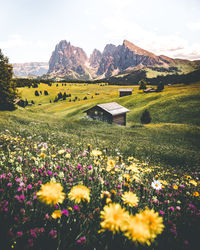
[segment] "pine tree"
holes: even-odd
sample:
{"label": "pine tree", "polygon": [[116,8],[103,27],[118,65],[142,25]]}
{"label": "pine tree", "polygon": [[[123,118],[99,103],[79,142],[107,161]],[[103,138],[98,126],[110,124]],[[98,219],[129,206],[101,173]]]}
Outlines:
{"label": "pine tree", "polygon": [[150,112],[146,109],[143,113],[140,119],[141,119],[141,123],[143,124],[147,124],[151,122],[151,119]]}
{"label": "pine tree", "polygon": [[143,90],[147,88],[146,86],[146,82],[143,78],[139,83],[140,84],[139,89],[139,90]]}
{"label": "pine tree", "polygon": [[157,92],[161,92],[164,88],[164,83],[160,82],[159,82],[156,90]]}
{"label": "pine tree", "polygon": [[16,86],[14,82],[12,80],[13,72],[13,68],[11,64],[9,64],[8,58],[4,56],[0,49],[0,109],[3,110],[14,110],[15,108],[15,101],[18,96]]}

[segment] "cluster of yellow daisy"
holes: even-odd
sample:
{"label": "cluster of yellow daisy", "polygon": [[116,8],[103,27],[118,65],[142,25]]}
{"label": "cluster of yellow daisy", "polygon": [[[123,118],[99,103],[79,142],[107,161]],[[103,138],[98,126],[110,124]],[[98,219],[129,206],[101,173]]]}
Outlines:
{"label": "cluster of yellow daisy", "polygon": [[102,221],[100,224],[102,228],[99,232],[107,230],[112,231],[114,234],[119,232],[119,231],[123,232],[125,236],[136,243],[145,244],[150,245],[154,240],[158,234],[161,234],[164,228],[163,221],[162,217],[159,217],[158,213],[153,210],[147,208],[143,211],[142,211],[135,215],[129,215],[129,213],[117,203],[112,203],[105,206],[101,213],[101,217]]}
{"label": "cluster of yellow daisy", "polygon": [[[65,193],[61,192],[63,191],[63,188],[60,183],[57,183],[52,181],[41,186],[41,189],[36,193],[38,197],[40,200],[48,205],[54,205],[58,203],[62,203],[65,198]],[[81,201],[85,201],[90,202],[90,190],[86,187],[82,185],[75,185],[70,191],[68,195],[68,198],[76,203],[80,203]]]}

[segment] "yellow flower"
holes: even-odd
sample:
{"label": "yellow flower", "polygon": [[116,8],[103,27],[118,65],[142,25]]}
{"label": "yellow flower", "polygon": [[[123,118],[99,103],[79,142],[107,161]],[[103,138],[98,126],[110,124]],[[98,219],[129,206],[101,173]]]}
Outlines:
{"label": "yellow flower", "polygon": [[130,179],[130,175],[125,173],[123,176],[125,178],[127,182],[132,182],[131,177]]}
{"label": "yellow flower", "polygon": [[178,188],[178,187],[175,183],[173,186],[173,189],[177,190]]}
{"label": "yellow flower", "polygon": [[63,188],[60,183],[48,182],[50,183],[43,184],[41,187],[40,191],[39,191],[36,193],[40,200],[45,203],[49,205],[54,205],[58,203],[62,203],[65,198],[65,194],[62,192]]}
{"label": "yellow flower", "polygon": [[110,158],[107,162],[107,166],[111,166],[109,167],[113,168],[115,167],[115,161],[111,159]]}
{"label": "yellow flower", "polygon": [[110,158],[107,162],[107,166],[106,171],[108,171],[108,172],[112,170],[115,166],[115,161],[111,159]]}
{"label": "yellow flower", "polygon": [[126,204],[131,207],[134,207],[138,205],[138,203],[139,199],[138,199],[137,195],[132,192],[128,191],[130,192],[126,192],[122,195],[122,199],[124,203],[125,204]]}
{"label": "yellow flower", "polygon": [[91,155],[92,155],[96,157],[100,156],[101,154],[102,156],[102,152],[99,150],[94,149],[93,151],[92,149]]}
{"label": "yellow flower", "polygon": [[128,167],[126,169],[134,172],[137,173],[139,172],[139,170],[136,164],[134,163],[133,163]]}
{"label": "yellow flower", "polygon": [[110,192],[108,191],[104,191],[103,193],[102,191],[101,198],[101,199],[105,198],[109,198],[110,196]]}
{"label": "yellow flower", "polygon": [[61,210],[56,210],[52,213],[51,217],[54,219],[60,218],[62,215],[62,214]]}
{"label": "yellow flower", "polygon": [[40,156],[40,157],[44,159],[46,157],[45,153],[41,153]]}
{"label": "yellow flower", "polygon": [[194,193],[193,191],[193,196],[198,197],[200,196],[199,192],[195,191]]}
{"label": "yellow flower", "polygon": [[65,158],[70,159],[71,158],[71,154],[69,153],[68,152],[65,156]]}
{"label": "yellow flower", "polygon": [[77,185],[73,187],[68,195],[68,197],[70,200],[74,200],[75,202],[76,203],[80,203],[82,201],[86,201],[90,202],[90,190],[86,187],[82,185]]}
{"label": "yellow flower", "polygon": [[189,183],[195,186],[197,186],[197,182],[194,180],[190,180]]}
{"label": "yellow flower", "polygon": [[52,158],[56,158],[56,155],[54,154],[53,153]]}
{"label": "yellow flower", "polygon": [[65,150],[62,149],[58,151],[59,156],[60,155],[65,153]]}
{"label": "yellow flower", "polygon": [[150,245],[150,238],[151,238],[149,229],[147,224],[137,216],[135,216],[131,215],[129,218],[128,225],[126,228],[126,232],[123,234],[127,237],[133,241],[137,243],[145,244]]}
{"label": "yellow flower", "polygon": [[120,206],[120,204],[111,203],[108,205],[104,206],[103,211],[100,212],[101,214],[100,218],[104,220],[100,223],[102,229],[112,231],[114,234],[120,230],[123,231],[126,227],[128,223],[129,217],[129,216],[128,212],[124,211],[126,210]]}
{"label": "yellow flower", "polygon": [[163,218],[159,216],[158,212],[155,212],[152,208],[150,211],[147,207],[144,211],[141,212],[136,216],[140,217],[141,220],[148,225],[150,231],[151,239],[153,239],[158,235],[156,234],[161,234],[164,228],[163,222]]}
{"label": "yellow flower", "polygon": [[165,185],[169,185],[168,184],[166,180],[159,180],[161,184]]}

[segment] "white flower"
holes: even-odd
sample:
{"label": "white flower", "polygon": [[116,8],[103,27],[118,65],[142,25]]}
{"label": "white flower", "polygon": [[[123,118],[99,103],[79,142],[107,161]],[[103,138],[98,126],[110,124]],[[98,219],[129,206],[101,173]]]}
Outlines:
{"label": "white flower", "polygon": [[153,181],[151,185],[154,189],[158,190],[162,189],[162,183],[161,185],[160,181],[154,180],[156,181]]}

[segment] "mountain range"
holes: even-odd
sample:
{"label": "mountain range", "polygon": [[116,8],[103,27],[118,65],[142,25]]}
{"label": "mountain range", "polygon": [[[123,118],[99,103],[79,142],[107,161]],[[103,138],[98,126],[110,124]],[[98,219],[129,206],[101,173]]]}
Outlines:
{"label": "mountain range", "polygon": [[126,40],[124,40],[122,45],[116,46],[112,44],[107,44],[102,53],[95,48],[89,58],[82,48],[74,46],[69,42],[62,40],[56,45],[55,49],[52,53],[49,63],[34,63],[19,65],[21,64],[14,64],[14,71],[15,75],[24,76],[29,74],[36,75],[41,75],[45,74],[45,78],[55,79],[76,80],[94,80],[115,77],[120,77],[135,71],[141,70],[161,72],[160,75],[164,72],[173,73],[187,73],[199,68],[199,61],[193,61],[178,59],[173,59],[163,55],[159,56],[141,48]]}

